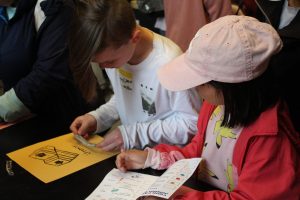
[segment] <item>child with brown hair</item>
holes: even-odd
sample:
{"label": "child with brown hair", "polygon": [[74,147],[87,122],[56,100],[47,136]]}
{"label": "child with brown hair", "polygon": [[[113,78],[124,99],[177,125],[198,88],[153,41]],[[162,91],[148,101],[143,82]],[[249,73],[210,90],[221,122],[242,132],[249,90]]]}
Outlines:
{"label": "child with brown hair", "polygon": [[122,124],[104,136],[104,141],[97,146],[107,151],[121,149],[142,148],[164,142],[179,145],[185,145],[196,133],[197,111],[200,107],[199,97],[194,89],[178,92],[172,92],[165,89],[160,85],[156,72],[160,67],[182,53],[179,47],[168,39],[136,24],[132,9],[127,0],[82,0],[77,3],[77,12],[70,41],[71,61],[75,79],[87,98],[93,95],[91,87],[95,82],[89,65],[91,61],[98,63],[100,67],[105,69],[113,87],[114,95],[108,102],[92,112],[76,118],[70,128],[73,133],[86,136],[90,133],[104,131],[120,118]]}

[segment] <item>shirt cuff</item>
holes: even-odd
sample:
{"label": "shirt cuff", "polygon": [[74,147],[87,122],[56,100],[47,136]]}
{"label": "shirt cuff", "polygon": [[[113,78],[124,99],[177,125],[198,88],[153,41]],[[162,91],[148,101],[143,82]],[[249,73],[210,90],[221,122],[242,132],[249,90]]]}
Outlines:
{"label": "shirt cuff", "polygon": [[124,150],[126,150],[130,149],[129,139],[126,133],[126,131],[124,127],[124,126],[121,125],[119,126],[118,127],[121,133],[123,140]]}
{"label": "shirt cuff", "polygon": [[99,117],[97,114],[97,112],[93,111],[92,111],[87,114],[91,115],[96,119],[97,123],[97,127],[95,133],[98,133],[102,131],[103,127],[101,124]]}
{"label": "shirt cuff", "polygon": [[148,147],[144,149],[144,151],[148,151],[147,159],[146,159],[143,169],[150,167],[154,169],[158,169],[160,165],[161,160],[160,159],[160,152],[155,150],[156,149],[152,149]]}
{"label": "shirt cuff", "polygon": [[4,119],[3,120],[7,122],[11,122],[23,117],[27,116],[31,114],[30,110],[25,106],[17,96],[13,88],[1,95],[0,98],[0,117]]}

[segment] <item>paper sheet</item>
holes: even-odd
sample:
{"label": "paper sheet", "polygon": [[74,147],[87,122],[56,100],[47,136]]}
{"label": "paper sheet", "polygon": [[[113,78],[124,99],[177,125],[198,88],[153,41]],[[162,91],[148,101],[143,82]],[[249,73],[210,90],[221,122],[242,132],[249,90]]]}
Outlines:
{"label": "paper sheet", "polygon": [[100,184],[92,193],[86,200],[100,200],[98,199],[105,200],[133,200],[137,199],[145,191],[156,181],[157,177],[155,176],[133,172],[123,173],[117,169],[113,169],[108,173]]}
{"label": "paper sheet", "polygon": [[100,184],[89,196],[86,200],[117,200],[134,200],[142,196],[155,196],[167,199],[186,181],[189,179],[199,164],[202,158],[193,158],[191,159],[186,159],[180,160],[173,164],[164,174],[159,177],[133,172],[129,172],[123,173],[117,169],[114,169],[109,172]]}
{"label": "paper sheet", "polygon": [[[117,154],[119,152],[106,152],[96,148],[89,148],[84,146],[75,139],[72,133],[64,135],[58,137],[35,144],[18,150],[7,154],[10,158],[16,162],[22,167],[28,171],[43,182],[48,183],[87,167]],[[93,135],[89,141],[93,143],[99,143],[103,138],[97,135]]]}
{"label": "paper sheet", "polygon": [[11,126],[26,120],[31,118],[35,116],[33,114],[28,116],[27,116],[23,118],[17,120],[13,122],[0,122],[0,130],[3,129],[4,129]]}
{"label": "paper sheet", "polygon": [[0,125],[0,130],[6,128],[15,124],[16,123],[9,123],[1,122]]}

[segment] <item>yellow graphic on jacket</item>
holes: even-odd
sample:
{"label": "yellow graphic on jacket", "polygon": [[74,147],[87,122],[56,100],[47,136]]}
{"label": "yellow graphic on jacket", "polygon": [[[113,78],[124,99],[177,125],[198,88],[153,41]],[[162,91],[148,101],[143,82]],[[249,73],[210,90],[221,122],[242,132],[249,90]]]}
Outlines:
{"label": "yellow graphic on jacket", "polygon": [[225,175],[228,183],[227,188],[227,192],[232,192],[234,188],[233,172],[233,167],[232,163],[229,163],[228,159],[227,161],[227,168],[225,172]]}
{"label": "yellow graphic on jacket", "polygon": [[199,167],[198,168],[198,173],[197,173],[199,181],[200,180],[207,179],[209,177],[213,178],[218,180],[219,179],[216,174],[215,174],[210,170],[207,168],[205,160],[202,160],[200,163]]}
{"label": "yellow graphic on jacket", "polygon": [[221,127],[222,120],[218,120],[215,125],[214,132],[214,134],[217,133],[216,142],[217,149],[218,147],[219,149],[222,144],[222,138],[225,138],[236,139],[236,134],[233,133],[231,128],[223,127]]}

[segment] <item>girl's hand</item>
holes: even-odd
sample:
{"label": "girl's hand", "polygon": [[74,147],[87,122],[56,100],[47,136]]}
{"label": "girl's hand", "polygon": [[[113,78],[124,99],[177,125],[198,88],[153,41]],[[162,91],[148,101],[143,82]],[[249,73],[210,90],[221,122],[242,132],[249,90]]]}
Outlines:
{"label": "girl's hand", "polygon": [[130,150],[128,151],[123,151],[117,156],[116,160],[116,164],[117,168],[123,172],[126,172],[127,170],[134,169],[140,169],[144,167],[145,162],[147,158],[148,153],[147,151],[135,150]]}

